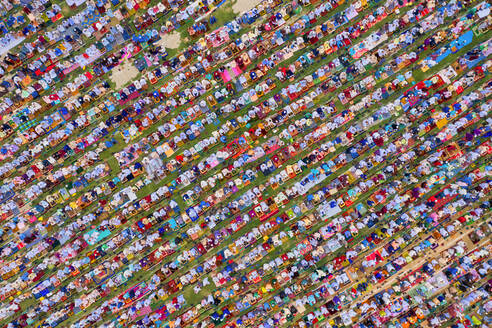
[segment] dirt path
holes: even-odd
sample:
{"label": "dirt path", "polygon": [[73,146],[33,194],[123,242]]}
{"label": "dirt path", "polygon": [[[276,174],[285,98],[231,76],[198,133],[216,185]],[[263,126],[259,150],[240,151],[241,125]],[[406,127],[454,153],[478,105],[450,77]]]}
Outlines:
{"label": "dirt path", "polygon": [[463,240],[467,244],[468,250],[482,246],[486,243],[485,240],[475,245],[470,241],[468,234],[474,230],[481,222],[477,222],[458,231],[452,236],[448,238],[437,247],[434,249],[429,251],[426,256],[422,256],[408,264],[397,274],[392,276],[386,280],[375,289],[368,294],[368,297],[387,289],[399,280],[420,267],[425,264],[425,263],[434,259],[439,259],[444,251],[456,245],[459,241]]}

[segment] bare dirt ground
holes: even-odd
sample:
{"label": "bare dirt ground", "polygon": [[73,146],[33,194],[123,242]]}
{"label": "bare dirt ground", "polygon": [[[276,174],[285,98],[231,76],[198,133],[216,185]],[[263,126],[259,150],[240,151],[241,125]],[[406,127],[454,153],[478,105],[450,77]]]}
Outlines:
{"label": "bare dirt ground", "polygon": [[162,47],[169,49],[178,49],[181,43],[181,38],[179,33],[175,31],[174,32],[161,35],[161,39],[160,40],[156,42],[156,44]]}
{"label": "bare dirt ground", "polygon": [[134,79],[139,73],[138,69],[132,64],[131,60],[126,59],[119,66],[115,68],[111,76],[111,80],[116,84],[116,89],[119,89],[123,87],[130,81]]}
{"label": "bare dirt ground", "polygon": [[259,0],[238,0],[232,5],[233,12],[237,14],[241,14],[250,10],[257,6],[257,5],[263,1]]}

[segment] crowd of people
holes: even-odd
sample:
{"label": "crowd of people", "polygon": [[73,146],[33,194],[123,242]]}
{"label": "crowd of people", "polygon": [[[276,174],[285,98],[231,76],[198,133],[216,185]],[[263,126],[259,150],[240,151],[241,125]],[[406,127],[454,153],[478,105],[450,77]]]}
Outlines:
{"label": "crowd of people", "polygon": [[[492,109],[490,5],[487,1],[331,0],[273,0],[249,3],[245,12],[233,12],[233,4],[243,0],[59,0],[0,0],[0,10],[6,19],[0,23],[0,223],[0,327],[290,327],[487,327],[492,323],[490,218]],[[163,40],[177,33],[184,36],[176,46],[164,45]],[[117,80],[129,65],[138,72],[124,82]]]}

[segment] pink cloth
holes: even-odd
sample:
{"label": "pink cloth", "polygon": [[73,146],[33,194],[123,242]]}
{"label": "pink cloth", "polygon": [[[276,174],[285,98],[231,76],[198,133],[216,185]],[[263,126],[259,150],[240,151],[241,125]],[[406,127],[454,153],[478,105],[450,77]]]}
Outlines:
{"label": "pink cloth", "polygon": [[132,320],[134,320],[139,317],[142,316],[147,315],[151,313],[152,313],[152,309],[148,306],[144,306],[146,307],[143,307],[139,310],[135,312],[132,316]]}
{"label": "pink cloth", "polygon": [[222,76],[222,78],[226,84],[228,82],[231,80],[231,77],[227,69],[221,74]]}
{"label": "pink cloth", "polygon": [[242,70],[237,66],[236,66],[232,68],[232,70],[235,76],[239,76],[242,72]]}

